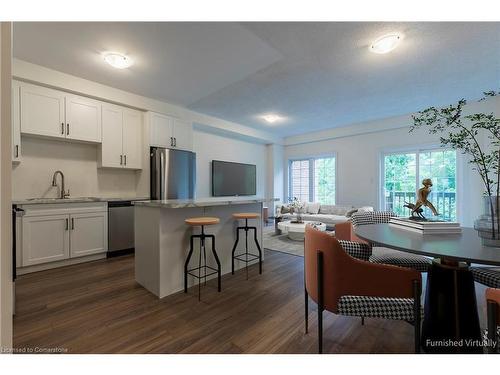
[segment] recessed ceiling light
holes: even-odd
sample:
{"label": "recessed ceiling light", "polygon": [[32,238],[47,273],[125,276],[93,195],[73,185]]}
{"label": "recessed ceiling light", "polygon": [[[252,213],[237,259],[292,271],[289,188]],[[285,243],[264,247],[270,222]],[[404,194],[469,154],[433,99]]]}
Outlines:
{"label": "recessed ceiling light", "polygon": [[129,67],[133,64],[133,60],[128,56],[120,53],[114,52],[105,52],[103,55],[104,60],[110,65],[115,68],[120,69],[124,69]]}
{"label": "recessed ceiling light", "polygon": [[370,47],[370,51],[380,54],[384,54],[389,52],[393,50],[398,46],[402,39],[402,36],[397,34],[388,34],[390,35],[385,35],[377,39]]}
{"label": "recessed ceiling light", "polygon": [[263,115],[262,117],[266,122],[271,123],[271,124],[281,120],[283,120],[284,119],[280,116],[273,114],[266,114],[268,115]]}

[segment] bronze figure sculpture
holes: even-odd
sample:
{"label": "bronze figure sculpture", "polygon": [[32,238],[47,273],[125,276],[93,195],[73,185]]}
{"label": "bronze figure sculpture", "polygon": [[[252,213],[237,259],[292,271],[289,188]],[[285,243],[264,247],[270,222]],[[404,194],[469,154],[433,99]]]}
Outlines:
{"label": "bronze figure sculpture", "polygon": [[432,211],[433,215],[438,216],[439,214],[436,209],[431,202],[427,199],[431,191],[432,183],[432,179],[427,178],[422,181],[423,187],[418,190],[417,199],[415,204],[404,202],[407,203],[403,206],[411,209],[411,218],[423,220],[427,219],[423,214],[423,206],[428,207]]}
{"label": "bronze figure sculpture", "polygon": [[412,209],[412,218],[414,218],[416,217],[420,219],[424,220],[426,219],[424,215],[423,214],[423,208],[421,207],[417,209],[414,208],[416,207],[414,203],[405,202],[405,205],[402,207],[409,208],[411,211]]}

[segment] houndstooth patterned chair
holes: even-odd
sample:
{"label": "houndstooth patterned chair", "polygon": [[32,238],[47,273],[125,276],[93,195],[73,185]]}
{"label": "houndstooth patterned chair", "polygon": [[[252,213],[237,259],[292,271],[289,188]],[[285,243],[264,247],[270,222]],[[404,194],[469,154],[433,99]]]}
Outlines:
{"label": "houndstooth patterned chair", "polygon": [[322,354],[323,346],[323,313],[325,309],[335,314],[362,317],[362,323],[365,317],[408,321],[414,326],[415,334],[415,352],[420,352],[420,329],[422,314],[421,301],[421,274],[415,270],[381,264],[376,264],[366,261],[371,253],[371,248],[368,244],[348,241],[339,241],[333,236],[315,229],[306,225],[304,250],[305,282],[305,332],[308,333],[308,320],[309,312],[308,305],[309,297],[318,304],[318,351]]}
{"label": "houndstooth patterned chair", "polygon": [[355,242],[351,241],[339,240],[339,242],[344,250],[351,256],[360,260],[369,261],[370,257],[372,254],[372,249],[368,244]]}
{"label": "houndstooth patterned chair", "polygon": [[500,288],[500,268],[478,267],[471,267],[472,274],[475,281],[484,285],[491,288]]}
{"label": "houndstooth patterned chair", "polygon": [[[381,318],[395,320],[404,320],[410,322],[414,320],[414,298],[393,298],[381,297],[359,296],[346,295],[339,298],[338,311],[339,315],[377,318]],[[423,308],[420,313],[423,318]]]}
{"label": "houndstooth patterned chair", "polygon": [[[421,272],[427,272],[432,262],[428,257],[421,256],[410,254],[395,250],[376,247],[372,249],[372,254],[369,259],[370,263],[387,264],[408,268],[412,268]],[[374,224],[388,223],[391,217],[396,217],[397,215],[390,211],[372,211],[353,214],[351,219],[353,228],[363,225]]]}

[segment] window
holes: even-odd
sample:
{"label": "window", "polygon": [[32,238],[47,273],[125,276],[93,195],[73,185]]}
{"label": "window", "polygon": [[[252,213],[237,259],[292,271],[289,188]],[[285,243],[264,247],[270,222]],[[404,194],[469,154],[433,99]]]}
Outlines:
{"label": "window", "polygon": [[309,160],[297,160],[291,162],[290,166],[291,186],[291,198],[296,198],[303,202],[309,202],[310,176],[310,171]]}
{"label": "window", "polygon": [[289,199],[297,198],[303,202],[318,202],[322,204],[335,204],[335,157],[322,157],[320,158],[311,158],[299,160],[293,160],[289,162]]}
{"label": "window", "polygon": [[[410,210],[403,207],[406,202],[415,202],[417,190],[422,187],[421,182],[425,178],[431,178],[433,182],[432,191],[429,198],[443,219],[453,221],[457,221],[456,202],[456,151],[443,149],[431,149],[387,154],[383,155],[382,207],[386,210],[391,210],[402,216],[410,215]],[[424,207],[424,215],[429,217],[433,215],[428,208]]]}

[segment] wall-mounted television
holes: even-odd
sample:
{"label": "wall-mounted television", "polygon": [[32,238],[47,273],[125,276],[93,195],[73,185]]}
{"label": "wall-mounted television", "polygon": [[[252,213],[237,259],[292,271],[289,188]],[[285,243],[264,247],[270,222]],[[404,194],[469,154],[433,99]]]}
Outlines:
{"label": "wall-mounted television", "polygon": [[233,196],[256,195],[256,165],[214,160],[212,162],[212,196]]}

